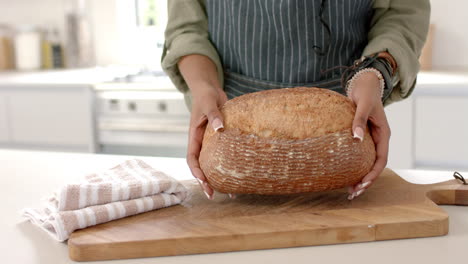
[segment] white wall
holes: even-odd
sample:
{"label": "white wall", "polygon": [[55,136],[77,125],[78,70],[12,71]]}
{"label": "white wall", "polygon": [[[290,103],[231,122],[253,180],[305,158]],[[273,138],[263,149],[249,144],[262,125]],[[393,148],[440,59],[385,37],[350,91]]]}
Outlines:
{"label": "white wall", "polygon": [[[433,47],[433,69],[448,68],[468,68],[468,53],[464,52],[468,46],[468,20],[465,15],[468,8],[468,0],[431,0],[432,9],[431,22],[435,24],[435,33]],[[143,55],[131,52],[137,51],[131,40],[135,40],[135,36],[124,36],[126,30],[121,30],[122,25],[116,15],[123,10],[121,4],[132,1],[122,0],[89,0],[94,36],[97,64],[103,65],[134,60]],[[59,28],[64,40],[64,13],[66,9],[66,4],[72,0],[0,0],[0,23],[21,24],[53,25]],[[167,0],[159,0],[163,3]]]}
{"label": "white wall", "polygon": [[[132,19],[131,14],[122,15],[124,11],[128,10],[125,5],[132,4],[131,1],[121,0],[100,0],[98,1],[90,1],[95,33],[95,42],[97,62],[102,65],[112,63],[119,63],[123,62],[132,63],[139,60],[144,60],[145,56],[136,52],[139,50],[149,50],[135,44],[135,41],[141,39],[130,26]],[[433,48],[433,69],[456,68],[468,68],[468,52],[463,52],[468,46],[468,21],[465,14],[468,9],[468,0],[430,0],[431,4],[431,23],[435,24]],[[162,5],[167,0],[161,0]],[[46,0],[49,1],[60,1],[58,0]]]}
{"label": "white wall", "polygon": [[42,27],[49,26],[55,27],[59,29],[62,39],[64,39],[65,17],[65,0],[0,0],[0,24],[21,25],[34,25]]}
{"label": "white wall", "polygon": [[466,14],[468,10],[468,0],[431,0],[432,11],[431,18],[431,23],[435,24],[434,40],[433,47],[433,66],[435,69],[440,68],[468,68],[468,54],[466,51],[468,47],[468,20]]}

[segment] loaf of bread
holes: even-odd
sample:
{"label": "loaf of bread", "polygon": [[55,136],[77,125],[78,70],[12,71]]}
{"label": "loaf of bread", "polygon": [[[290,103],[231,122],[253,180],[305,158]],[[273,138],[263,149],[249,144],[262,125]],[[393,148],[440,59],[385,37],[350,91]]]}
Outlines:
{"label": "loaf of bread", "polygon": [[332,190],[356,184],[372,169],[376,157],[375,146],[367,127],[363,141],[353,138],[352,125],[356,107],[351,100],[340,94],[326,89],[301,87],[269,90],[243,95],[228,101],[221,110],[224,118],[224,132],[215,132],[212,128],[207,127],[202,144],[199,162],[210,186],[217,191],[224,193],[286,194]]}

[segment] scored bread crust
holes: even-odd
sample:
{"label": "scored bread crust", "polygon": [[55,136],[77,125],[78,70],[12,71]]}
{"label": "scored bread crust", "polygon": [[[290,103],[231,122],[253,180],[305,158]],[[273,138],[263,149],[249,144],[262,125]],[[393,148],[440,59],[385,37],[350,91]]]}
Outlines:
{"label": "scored bread crust", "polygon": [[269,90],[243,95],[226,102],[221,111],[224,118],[224,132],[215,132],[210,128],[206,128],[199,159],[200,165],[210,186],[217,191],[225,193],[286,194],[332,190],[356,184],[373,168],[375,160],[375,146],[367,128],[362,142],[353,138],[352,129],[355,107],[351,100],[340,94],[326,89],[300,87]]}

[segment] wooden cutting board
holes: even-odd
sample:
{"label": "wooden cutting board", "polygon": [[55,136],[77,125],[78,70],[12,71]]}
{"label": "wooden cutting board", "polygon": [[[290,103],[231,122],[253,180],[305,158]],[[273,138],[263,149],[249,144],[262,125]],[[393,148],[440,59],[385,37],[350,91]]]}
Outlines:
{"label": "wooden cutting board", "polygon": [[281,196],[240,195],[233,201],[223,194],[217,194],[214,201],[207,200],[195,180],[182,182],[194,192],[193,196],[186,204],[174,206],[102,224],[74,232],[68,241],[70,258],[76,261],[91,261],[217,252],[277,248],[384,240],[421,237],[440,236],[448,233],[448,214],[436,204],[461,205],[468,205],[468,186],[455,179],[450,181],[428,185],[417,185],[406,182],[391,170],[386,169],[371,188],[353,201],[348,201],[345,189],[327,192]]}

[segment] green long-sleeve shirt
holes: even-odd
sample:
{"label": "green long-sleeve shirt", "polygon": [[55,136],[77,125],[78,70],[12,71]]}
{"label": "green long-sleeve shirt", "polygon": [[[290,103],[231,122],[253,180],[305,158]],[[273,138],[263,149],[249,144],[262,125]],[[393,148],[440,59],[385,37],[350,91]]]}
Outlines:
{"label": "green long-sleeve shirt", "polygon": [[[368,43],[361,55],[366,56],[386,50],[393,56],[398,65],[396,74],[393,79],[393,90],[390,96],[384,103],[386,105],[407,98],[412,92],[415,86],[417,74],[419,70],[419,64],[418,60],[428,32],[430,13],[430,5],[429,0],[375,0],[373,3],[374,15],[371,22],[371,27],[368,33]],[[205,0],[168,0],[168,22],[165,34],[165,42],[162,60],[162,67],[177,88],[186,95],[187,102],[190,106],[190,92],[178,68],[177,63],[181,57],[192,54],[200,54],[208,57],[215,63],[221,85],[223,85],[224,73],[219,56],[208,35],[208,21],[205,6]]]}

